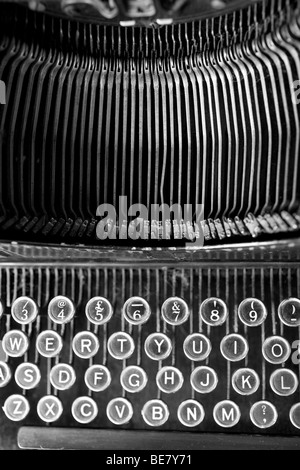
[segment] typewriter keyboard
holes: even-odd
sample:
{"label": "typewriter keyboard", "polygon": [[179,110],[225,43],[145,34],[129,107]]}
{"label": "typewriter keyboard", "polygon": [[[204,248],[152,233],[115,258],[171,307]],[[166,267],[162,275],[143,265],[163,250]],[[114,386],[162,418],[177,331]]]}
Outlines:
{"label": "typewriter keyboard", "polygon": [[[2,300],[0,310],[1,316],[0,357],[1,419],[23,424],[97,428],[181,430],[203,432],[233,432],[300,435],[299,347],[300,313],[298,270],[290,270],[287,276],[282,270],[228,269],[120,269],[116,268],[63,270],[46,268],[40,269],[1,270]],[[26,292],[27,280],[32,284],[31,292]]]}

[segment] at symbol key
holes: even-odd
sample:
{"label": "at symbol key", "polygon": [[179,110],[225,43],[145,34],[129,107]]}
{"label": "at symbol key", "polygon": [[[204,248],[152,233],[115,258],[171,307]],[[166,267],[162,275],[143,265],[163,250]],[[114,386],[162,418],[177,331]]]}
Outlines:
{"label": "at symbol key", "polygon": [[48,306],[48,315],[53,322],[58,324],[62,324],[70,322],[73,318],[75,314],[75,308],[73,302],[68,298],[64,296],[57,296],[51,300]]}
{"label": "at symbol key", "polygon": [[300,300],[296,298],[292,298],[285,300],[279,305],[278,310],[278,314],[280,319],[286,326],[293,327],[299,327],[300,325]]}

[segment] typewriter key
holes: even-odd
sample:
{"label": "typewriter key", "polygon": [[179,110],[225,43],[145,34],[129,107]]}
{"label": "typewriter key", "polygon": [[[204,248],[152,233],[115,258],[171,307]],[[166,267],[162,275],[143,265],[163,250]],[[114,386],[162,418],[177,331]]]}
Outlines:
{"label": "typewriter key", "polygon": [[290,327],[299,327],[300,325],[300,301],[299,299],[291,298],[292,299],[285,300],[279,305],[278,310],[278,314],[281,321],[286,325]]}
{"label": "typewriter key", "polygon": [[289,416],[292,423],[296,428],[300,429],[300,403],[297,403],[291,408]]}
{"label": "typewriter key", "polygon": [[178,408],[177,415],[178,419],[184,426],[189,427],[194,427],[200,425],[204,419],[205,415],[203,406],[197,401],[193,400],[185,400]]}
{"label": "typewriter key", "polygon": [[276,422],[278,418],[278,414],[276,409],[274,405],[269,402],[265,401],[261,401],[256,403],[251,407],[250,414],[250,418],[255,426],[261,429],[266,429],[272,427]]}
{"label": "typewriter key", "polygon": [[252,298],[248,298],[243,301],[239,306],[238,310],[238,314],[241,321],[246,325],[250,327],[255,327],[261,325],[266,320],[267,316],[267,311],[265,306],[260,300]]}
{"label": "typewriter key", "polygon": [[50,318],[53,322],[58,324],[62,324],[70,322],[73,318],[75,314],[75,308],[73,302],[68,298],[64,296],[57,296],[51,300],[48,306],[48,314]]}
{"label": "typewriter key", "polygon": [[79,357],[84,359],[88,359],[96,355],[99,349],[100,344],[98,339],[94,333],[87,331],[83,331],[78,333],[77,333],[73,339],[72,343],[72,347],[75,354]]}
{"label": "typewriter key", "polygon": [[174,367],[166,366],[159,370],[156,376],[156,382],[158,387],[162,392],[170,394],[170,393],[174,393],[181,389],[184,382],[184,379],[181,371]]}
{"label": "typewriter key", "polygon": [[291,348],[287,340],[281,337],[277,336],[273,336],[265,340],[265,341],[262,347],[262,353],[264,357],[269,363],[274,364],[282,364],[287,361],[290,356],[291,352]]}
{"label": "typewriter key", "polygon": [[8,419],[12,420],[13,421],[20,421],[24,419],[28,414],[30,410],[30,406],[28,400],[22,395],[15,394],[10,396],[6,399],[6,400],[3,407],[3,410]]}
{"label": "typewriter key", "polygon": [[68,364],[58,363],[51,369],[49,378],[51,383],[56,389],[61,390],[66,390],[72,387],[76,380],[76,375],[73,367]]}
{"label": "typewriter key", "polygon": [[221,402],[216,405],[213,411],[213,416],[216,423],[220,426],[224,428],[230,428],[235,426],[239,422],[241,415],[239,408],[234,402],[227,400]]}
{"label": "typewriter key", "polygon": [[238,394],[246,396],[254,394],[258,389],[260,385],[260,380],[258,374],[254,370],[245,368],[244,369],[240,369],[235,372],[232,377],[232,384],[233,388]]}
{"label": "typewriter key", "polygon": [[29,341],[26,335],[22,331],[18,330],[11,330],[4,335],[2,341],[2,347],[4,351],[8,356],[13,357],[19,357],[23,356],[28,349],[29,345]]}
{"label": "typewriter key", "polygon": [[147,337],[144,345],[145,351],[148,357],[152,359],[157,361],[165,359],[169,356],[172,350],[172,343],[169,337],[168,337],[162,333],[153,333]]}
{"label": "typewriter key", "polygon": [[1,360],[0,365],[0,388],[6,386],[9,382],[11,378],[11,372],[10,368],[6,362],[2,362]]}
{"label": "typewriter key", "polygon": [[89,321],[94,324],[98,325],[102,325],[108,322],[111,318],[113,314],[113,310],[111,305],[109,301],[102,297],[95,297],[90,299],[86,305],[85,310],[86,315]]}
{"label": "typewriter key", "polygon": [[14,320],[20,324],[28,324],[32,322],[36,319],[38,312],[38,308],[36,303],[33,299],[23,296],[16,299],[13,303],[11,307],[11,313]]}
{"label": "typewriter key", "polygon": [[141,412],[145,423],[152,427],[157,427],[161,426],[166,423],[169,417],[169,410],[167,405],[163,401],[158,399],[154,399],[147,402],[144,406]]}
{"label": "typewriter key", "polygon": [[111,382],[111,375],[109,370],[105,366],[101,365],[92,365],[86,370],[84,378],[86,384],[89,389],[96,392],[100,392],[108,388]]}
{"label": "typewriter key", "polygon": [[107,416],[109,420],[113,423],[117,425],[123,425],[129,422],[133,415],[133,409],[131,403],[127,399],[123,398],[115,398],[108,403],[106,411]]}
{"label": "typewriter key", "polygon": [[211,326],[219,326],[225,323],[228,316],[228,310],[226,304],[221,299],[215,298],[209,298],[202,303],[200,307],[200,315],[203,321],[207,324]]}
{"label": "typewriter key", "polygon": [[29,363],[21,363],[17,368],[15,372],[15,380],[18,386],[26,390],[32,389],[38,386],[41,379],[41,374],[39,368],[35,364]]}
{"label": "typewriter key", "polygon": [[61,402],[58,397],[52,395],[43,396],[39,401],[37,405],[37,414],[44,422],[49,423],[55,422],[59,419],[63,412],[63,407]]}
{"label": "typewriter key", "polygon": [[87,424],[93,421],[96,417],[98,413],[98,408],[96,402],[90,397],[85,396],[83,397],[79,397],[73,402],[71,410],[73,416],[76,421],[82,424]]}
{"label": "typewriter key", "polygon": [[203,361],[209,357],[212,348],[210,340],[206,336],[196,333],[191,335],[186,338],[183,345],[183,349],[185,354],[190,360],[195,361]]}
{"label": "typewriter key", "polygon": [[43,330],[38,336],[36,340],[36,347],[38,351],[42,356],[50,358],[53,357],[58,356],[62,349],[63,345],[63,341],[61,337],[57,332],[50,330]]}
{"label": "typewriter key", "polygon": [[162,317],[166,323],[176,326],[180,325],[184,323],[188,320],[190,313],[187,303],[182,299],[177,297],[173,297],[166,300],[163,304],[161,308]]}
{"label": "typewriter key", "polygon": [[128,392],[135,393],[139,392],[144,389],[147,384],[148,378],[146,373],[141,367],[135,366],[127,366],[122,372],[120,377],[120,381],[123,388]]}
{"label": "typewriter key", "polygon": [[211,367],[202,366],[202,367],[195,368],[190,377],[190,381],[191,385],[195,391],[202,394],[206,394],[210,393],[217,387],[218,381],[218,377],[215,371]]}
{"label": "typewriter key", "polygon": [[129,358],[133,353],[135,349],[135,345],[133,340],[131,336],[124,332],[117,332],[109,337],[107,345],[108,350],[111,356],[116,359],[121,360]]}
{"label": "typewriter key", "polygon": [[298,379],[295,373],[290,370],[286,369],[280,369],[273,372],[270,378],[270,385],[272,389],[277,395],[282,396],[289,396],[295,393],[298,387]]}
{"label": "typewriter key", "polygon": [[139,297],[132,297],[126,301],[123,307],[123,314],[126,320],[130,323],[134,325],[138,325],[143,324],[147,322],[151,314],[150,306],[143,298]]}
{"label": "typewriter key", "polygon": [[246,339],[241,336],[237,334],[233,334],[227,336],[223,338],[220,345],[220,349],[222,354],[224,358],[232,362],[236,362],[240,361],[246,357],[248,353],[249,349],[248,343],[247,343]]}

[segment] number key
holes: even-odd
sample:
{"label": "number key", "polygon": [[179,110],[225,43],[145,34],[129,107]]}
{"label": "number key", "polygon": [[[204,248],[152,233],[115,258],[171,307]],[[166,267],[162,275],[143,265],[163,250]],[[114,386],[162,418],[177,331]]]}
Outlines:
{"label": "number key", "polygon": [[173,297],[166,300],[163,304],[161,310],[162,316],[166,323],[176,326],[180,325],[184,323],[188,320],[190,313],[187,303],[182,299],[177,297]]}
{"label": "number key", "polygon": [[67,323],[71,321],[75,314],[75,308],[73,302],[68,298],[64,296],[57,296],[51,300],[48,306],[48,314],[51,319],[54,323],[61,324]]}
{"label": "number key", "polygon": [[130,323],[134,325],[138,325],[143,324],[147,322],[150,316],[151,312],[149,304],[141,297],[132,297],[126,301],[123,307],[123,314],[126,320]]}
{"label": "number key", "polygon": [[91,323],[98,325],[102,325],[108,322],[111,318],[113,314],[113,309],[109,301],[102,297],[95,297],[90,299],[86,305],[85,312],[88,319]]}
{"label": "number key", "polygon": [[220,299],[216,298],[209,298],[202,303],[200,307],[200,315],[203,321],[207,324],[211,326],[219,326],[225,323],[228,316],[228,310],[225,302]]}
{"label": "number key", "polygon": [[246,325],[250,327],[254,327],[259,326],[265,322],[267,315],[267,311],[265,305],[260,300],[253,298],[248,298],[243,301],[239,306],[238,310],[238,314],[241,321]]}
{"label": "number key", "polygon": [[11,313],[14,320],[20,324],[28,324],[32,322],[36,319],[38,313],[38,309],[37,305],[34,300],[25,296],[23,296],[16,299],[13,303],[11,309]]}

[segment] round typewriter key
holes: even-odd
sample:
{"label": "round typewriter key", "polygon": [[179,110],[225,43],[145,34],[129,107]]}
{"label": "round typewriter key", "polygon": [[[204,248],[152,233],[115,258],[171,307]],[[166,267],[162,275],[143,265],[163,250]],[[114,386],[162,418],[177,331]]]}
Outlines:
{"label": "round typewriter key", "polygon": [[22,331],[18,330],[11,330],[4,335],[2,341],[2,347],[4,351],[8,356],[13,357],[19,357],[23,356],[28,349],[29,345],[29,341],[26,335]]}
{"label": "round typewriter key", "polygon": [[123,314],[125,319],[130,323],[134,325],[138,325],[146,323],[150,317],[151,313],[150,307],[148,303],[144,299],[140,297],[132,297],[126,301],[123,307]]}
{"label": "round typewriter key", "polygon": [[111,382],[111,375],[109,371],[105,366],[101,365],[92,365],[86,370],[84,378],[86,384],[89,389],[95,392],[99,392],[103,391],[108,388]]}
{"label": "round typewriter key", "polygon": [[13,421],[20,421],[24,419],[28,414],[30,410],[30,406],[28,401],[23,395],[15,394],[8,397],[4,403],[3,410],[7,418]]}
{"label": "round typewriter key", "polygon": [[220,426],[224,428],[229,428],[233,427],[238,424],[241,416],[240,410],[238,406],[234,402],[227,400],[221,402],[216,405],[213,411],[213,416],[216,423]]}
{"label": "round typewriter key", "polygon": [[78,333],[77,333],[73,339],[72,343],[72,347],[75,354],[79,357],[84,359],[88,359],[96,355],[99,349],[100,344],[98,339],[94,333],[87,331],[83,331]]}
{"label": "round typewriter key", "polygon": [[238,370],[233,374],[232,379],[232,384],[233,388],[237,393],[241,395],[248,396],[254,394],[258,389],[260,385],[260,380],[258,375],[255,371],[251,369],[244,368]]}
{"label": "round typewriter key", "polygon": [[300,429],[300,403],[297,403],[291,408],[289,416],[292,423],[296,428]]}
{"label": "round typewriter key", "polygon": [[64,296],[57,296],[51,300],[48,306],[48,315],[53,322],[58,324],[62,324],[70,322],[73,318],[75,314],[75,308],[73,302],[68,298]]}
{"label": "round typewriter key", "polygon": [[95,297],[90,299],[86,305],[85,310],[86,315],[89,321],[94,324],[98,325],[102,325],[108,322],[111,318],[113,314],[113,310],[111,305],[109,301],[102,297]]}
{"label": "round typewriter key", "polygon": [[109,337],[107,345],[110,355],[116,359],[121,360],[129,358],[133,354],[135,347],[134,341],[130,335],[124,332],[117,332]]}
{"label": "round typewriter key", "polygon": [[9,382],[11,378],[11,372],[10,368],[7,363],[1,361],[0,364],[0,388],[6,386]]}
{"label": "round typewriter key", "polygon": [[265,306],[262,301],[254,298],[248,298],[243,301],[239,306],[238,310],[238,314],[241,321],[246,325],[250,327],[254,327],[259,326],[264,323],[267,317],[267,311]]}
{"label": "round typewriter key", "polygon": [[128,423],[131,419],[133,415],[133,410],[132,406],[130,402],[124,398],[115,398],[108,403],[106,411],[107,416],[110,421],[114,424],[119,425],[123,425]]}
{"label": "round typewriter key", "polygon": [[20,324],[28,324],[32,322],[36,319],[38,313],[38,309],[37,305],[34,300],[25,296],[23,296],[16,299],[13,303],[11,307],[11,313],[14,320]]}
{"label": "round typewriter key", "polygon": [[152,427],[157,427],[161,426],[166,423],[169,417],[169,410],[166,404],[162,401],[158,399],[154,399],[147,402],[144,406],[141,413],[145,423]]}
{"label": "round typewriter key", "polygon": [[49,358],[54,357],[59,355],[62,349],[63,345],[63,341],[61,337],[57,332],[50,330],[45,330],[39,334],[36,340],[36,347],[39,353],[43,356]]}
{"label": "round typewriter key", "polygon": [[272,427],[276,423],[278,416],[277,411],[274,405],[269,402],[265,401],[261,401],[254,404],[251,408],[250,413],[250,417],[253,424],[257,427],[261,429],[266,429]]}
{"label": "round typewriter key", "polygon": [[51,423],[57,421],[61,416],[63,411],[63,407],[61,401],[57,397],[52,395],[48,395],[41,398],[37,405],[37,413],[41,420],[47,423]]}
{"label": "round typewriter key", "polygon": [[39,383],[41,379],[41,374],[39,368],[35,364],[29,363],[21,363],[15,371],[15,380],[18,386],[22,388],[27,390],[35,388]]}
{"label": "round typewriter key", "polygon": [[220,347],[221,352],[225,359],[232,362],[237,362],[243,360],[247,356],[249,349],[248,343],[247,343],[246,339],[241,336],[237,334],[232,334],[223,338],[221,342]]}
{"label": "round typewriter key", "polygon": [[212,348],[210,340],[206,336],[196,333],[191,335],[186,338],[183,345],[183,349],[185,354],[190,360],[195,361],[203,361],[209,357]]}
{"label": "round typewriter key", "polygon": [[120,377],[120,381],[123,388],[128,392],[135,393],[139,392],[144,389],[147,384],[148,378],[146,372],[141,368],[137,366],[127,366],[122,372]]}
{"label": "round typewriter key", "polygon": [[181,389],[184,382],[184,379],[181,371],[174,367],[166,366],[159,370],[156,376],[156,382],[158,387],[162,392],[170,394],[170,393],[174,393]]}
{"label": "round typewriter key", "polygon": [[162,305],[161,310],[162,316],[165,322],[171,325],[177,326],[182,324],[186,322],[190,316],[190,312],[187,303],[182,299],[177,297],[173,297],[166,300]]}
{"label": "round typewriter key", "polygon": [[82,424],[87,424],[93,421],[96,417],[98,413],[98,408],[96,402],[92,398],[85,396],[79,397],[73,402],[71,410],[73,416],[76,421]]}
{"label": "round typewriter key", "polygon": [[187,400],[180,404],[177,413],[178,419],[184,426],[189,427],[195,427],[202,423],[203,419],[204,421],[205,414],[203,406],[198,402],[194,400]]}
{"label": "round typewriter key", "polygon": [[270,385],[272,389],[277,395],[284,396],[289,396],[295,393],[298,387],[298,379],[295,373],[290,370],[286,369],[280,369],[273,372],[270,378]]}
{"label": "round typewriter key", "polygon": [[211,368],[204,366],[196,368],[191,374],[190,380],[191,385],[195,391],[202,394],[206,394],[210,393],[217,387],[218,381],[218,377],[215,371]]}
{"label": "round typewriter key", "polygon": [[276,364],[282,364],[287,361],[290,356],[291,352],[291,348],[288,342],[283,338],[278,336],[274,336],[265,340],[265,341],[262,347],[262,353],[264,357],[269,363]]}
{"label": "round typewriter key", "polygon": [[285,300],[279,305],[278,310],[278,314],[281,321],[286,325],[290,327],[299,327],[300,325],[300,300],[295,298],[292,298]]}
{"label": "round typewriter key", "polygon": [[200,315],[203,321],[207,324],[211,326],[219,326],[225,323],[228,316],[228,310],[226,304],[221,299],[215,298],[209,298],[202,303],[200,307]]}
{"label": "round typewriter key", "polygon": [[152,359],[157,361],[165,359],[169,356],[172,350],[172,343],[169,337],[161,333],[153,333],[147,337],[144,345],[145,351],[148,357]]}
{"label": "round typewriter key", "polygon": [[74,369],[68,364],[59,363],[52,368],[50,372],[50,381],[53,386],[54,387],[59,390],[65,390],[71,388],[75,382],[76,376]]}

